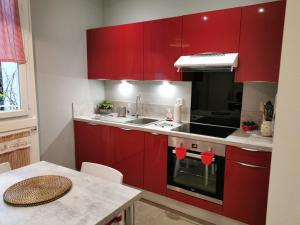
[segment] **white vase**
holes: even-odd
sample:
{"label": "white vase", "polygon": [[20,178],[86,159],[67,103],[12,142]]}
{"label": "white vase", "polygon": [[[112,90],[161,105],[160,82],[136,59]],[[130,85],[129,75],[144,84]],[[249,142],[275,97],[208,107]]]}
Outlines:
{"label": "white vase", "polygon": [[261,126],[261,135],[265,137],[271,137],[273,135],[272,122],[273,121],[263,121],[262,125]]}

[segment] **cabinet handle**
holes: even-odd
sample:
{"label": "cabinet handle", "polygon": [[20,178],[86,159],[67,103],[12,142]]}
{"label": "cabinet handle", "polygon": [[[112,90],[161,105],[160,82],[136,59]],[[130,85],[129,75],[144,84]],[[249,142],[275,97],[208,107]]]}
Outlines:
{"label": "cabinet handle", "polygon": [[263,169],[267,169],[267,167],[260,166],[249,164],[236,161],[232,161],[242,166],[247,167],[254,168]]}
{"label": "cabinet handle", "polygon": [[161,134],[155,133],[150,133],[153,135],[159,136]]}
{"label": "cabinet handle", "polygon": [[241,148],[242,150],[254,152],[262,152],[262,151],[254,149],[246,148]]}
{"label": "cabinet handle", "polygon": [[127,131],[131,131],[133,129],[125,128],[119,128],[122,130]]}

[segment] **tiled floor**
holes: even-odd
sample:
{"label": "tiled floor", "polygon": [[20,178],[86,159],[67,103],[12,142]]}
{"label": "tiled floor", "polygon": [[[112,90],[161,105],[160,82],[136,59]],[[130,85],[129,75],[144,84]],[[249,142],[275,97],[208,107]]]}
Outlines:
{"label": "tiled floor", "polygon": [[185,215],[175,211],[148,202],[140,201],[135,204],[135,225],[212,225],[212,224],[204,221],[200,223],[200,220],[194,220]]}

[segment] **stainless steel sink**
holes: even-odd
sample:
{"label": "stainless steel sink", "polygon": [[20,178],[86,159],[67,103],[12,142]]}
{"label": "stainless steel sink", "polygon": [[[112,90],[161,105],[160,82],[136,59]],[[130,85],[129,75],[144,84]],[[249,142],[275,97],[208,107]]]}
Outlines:
{"label": "stainless steel sink", "polygon": [[128,121],[125,123],[133,124],[144,125],[152,123],[157,121],[159,120],[147,118],[138,118],[140,119],[136,119]]}

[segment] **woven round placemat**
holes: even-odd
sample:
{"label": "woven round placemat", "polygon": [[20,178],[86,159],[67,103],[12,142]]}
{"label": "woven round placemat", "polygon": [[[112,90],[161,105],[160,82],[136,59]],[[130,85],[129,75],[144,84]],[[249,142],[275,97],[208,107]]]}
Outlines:
{"label": "woven round placemat", "polygon": [[30,178],[17,183],[8,188],[3,194],[3,198],[6,203],[13,206],[26,207],[39,205],[48,203],[57,199],[61,197],[67,193],[71,189],[72,185],[71,180],[65,177],[61,176],[51,175],[45,176],[39,176]]}

